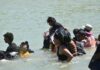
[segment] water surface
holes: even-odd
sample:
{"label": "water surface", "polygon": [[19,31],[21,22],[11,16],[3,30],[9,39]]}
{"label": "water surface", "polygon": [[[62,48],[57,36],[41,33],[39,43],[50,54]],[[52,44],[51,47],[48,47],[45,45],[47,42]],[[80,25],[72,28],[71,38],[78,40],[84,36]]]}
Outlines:
{"label": "water surface", "polygon": [[10,61],[1,61],[0,64],[0,70],[39,70],[88,70],[88,64],[93,53],[94,53],[94,49],[86,49],[87,53],[86,55],[80,57],[76,57],[71,61],[73,62],[68,63],[64,62],[66,63],[58,62],[57,59],[56,54],[51,53],[50,51],[44,51],[39,49],[42,47],[43,36],[42,38],[43,32],[48,30],[49,26],[46,22],[48,16],[52,16],[56,18],[58,22],[59,22],[67,28],[68,28],[71,33],[74,28],[80,28],[84,25],[88,23],[92,25],[93,25],[93,29],[94,35],[96,38],[99,33],[100,29],[100,1],[98,0],[0,0],[0,46],[1,44],[0,48],[1,50],[5,50],[8,45],[4,43],[3,36],[3,34],[7,32],[11,32],[13,33],[15,38],[14,41],[15,42],[19,45],[22,41],[29,41],[30,47],[36,52],[28,59],[21,59]]}

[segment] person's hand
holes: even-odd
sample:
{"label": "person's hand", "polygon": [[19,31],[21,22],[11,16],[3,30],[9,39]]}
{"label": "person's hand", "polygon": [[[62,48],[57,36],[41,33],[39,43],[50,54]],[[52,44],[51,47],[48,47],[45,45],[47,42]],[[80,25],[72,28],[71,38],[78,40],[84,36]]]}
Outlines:
{"label": "person's hand", "polygon": [[43,37],[46,38],[47,38],[48,35],[49,37],[49,32],[47,31],[46,33],[45,31]]}

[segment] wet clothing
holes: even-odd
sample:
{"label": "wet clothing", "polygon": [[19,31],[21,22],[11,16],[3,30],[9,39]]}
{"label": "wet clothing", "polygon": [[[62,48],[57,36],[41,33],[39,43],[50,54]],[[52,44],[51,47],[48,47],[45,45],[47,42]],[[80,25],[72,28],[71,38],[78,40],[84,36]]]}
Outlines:
{"label": "wet clothing", "polygon": [[57,48],[57,52],[58,60],[62,61],[66,61],[68,58],[66,54],[64,53],[62,53],[61,48],[63,49],[64,48],[68,49],[72,54],[71,50],[70,45],[63,45]]}
{"label": "wet clothing", "polygon": [[67,60],[67,56],[63,54],[60,53],[60,47],[58,47],[57,50],[58,61],[59,60],[63,61]]}
{"label": "wet clothing", "polygon": [[19,49],[18,48],[16,44],[14,43],[13,43],[7,47],[6,51],[0,51],[0,59],[13,59],[15,57],[13,56],[9,53],[14,52],[18,52]]}
{"label": "wet clothing", "polygon": [[77,40],[76,44],[77,48],[77,54],[80,55],[86,54],[85,50],[84,49],[84,42],[78,42]]}
{"label": "wet clothing", "polygon": [[62,55],[58,54],[57,57],[58,55],[58,60],[65,61],[66,61],[68,57],[66,55]]}
{"label": "wet clothing", "polygon": [[85,44],[84,48],[85,47],[95,47],[96,42],[94,36],[91,36],[87,37]]}
{"label": "wet clothing", "polygon": [[95,53],[100,53],[100,43],[98,44],[97,45],[97,49]]}
{"label": "wet clothing", "polygon": [[5,51],[0,50],[0,60],[5,58]]}
{"label": "wet clothing", "polygon": [[62,24],[56,22],[49,30],[49,34],[45,40],[44,38],[43,44],[43,48],[47,49],[51,48],[49,47],[50,45],[51,40],[50,42],[51,39],[50,38],[53,34],[53,32],[54,34],[56,30],[64,26],[60,25]]}
{"label": "wet clothing", "polygon": [[53,25],[49,30],[50,35],[49,33],[50,37],[56,30],[57,29],[61,28],[62,27],[63,27],[61,24],[56,22],[55,25]]}
{"label": "wet clothing", "polygon": [[7,53],[14,52],[18,52],[19,49],[15,43],[13,43],[7,47],[6,52]]}
{"label": "wet clothing", "polygon": [[34,51],[30,49],[28,49],[29,54],[30,53],[34,53]]}
{"label": "wet clothing", "polygon": [[100,60],[91,60],[89,64],[89,66],[90,70],[100,70]]}
{"label": "wet clothing", "polygon": [[97,58],[96,54],[100,54],[100,43],[98,45],[97,43],[97,48],[89,64],[89,68],[92,70],[100,70],[100,59],[100,55],[98,56],[99,58],[97,59],[95,59],[95,55]]}
{"label": "wet clothing", "polygon": [[19,56],[22,58],[26,58],[30,56],[30,53],[28,51],[24,52],[25,51],[20,51]]}
{"label": "wet clothing", "polygon": [[49,49],[50,43],[50,38],[49,37],[46,39],[44,39],[43,44],[43,48],[48,49]]}
{"label": "wet clothing", "polygon": [[82,41],[78,41],[78,39],[74,37],[73,40],[76,45],[77,49],[77,55],[80,56],[78,55],[83,55],[87,53],[85,52],[84,47],[84,42]]}

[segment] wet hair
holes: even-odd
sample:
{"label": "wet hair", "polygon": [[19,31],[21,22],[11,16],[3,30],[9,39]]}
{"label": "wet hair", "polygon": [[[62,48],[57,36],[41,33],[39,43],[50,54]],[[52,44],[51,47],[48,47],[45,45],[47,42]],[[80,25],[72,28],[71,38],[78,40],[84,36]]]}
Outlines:
{"label": "wet hair", "polygon": [[56,23],[56,19],[53,17],[48,17],[47,22],[51,22]]}
{"label": "wet hair", "polygon": [[85,35],[86,35],[86,31],[82,30],[84,29],[79,29],[78,34]]}
{"label": "wet hair", "polygon": [[10,42],[12,42],[14,38],[13,34],[9,32],[8,32],[3,35],[4,37],[9,39]]}
{"label": "wet hair", "polygon": [[55,33],[54,36],[54,38],[55,38],[59,40],[61,40],[59,41],[63,44],[69,43],[71,41],[71,37],[70,33],[63,28],[58,29]]}
{"label": "wet hair", "polygon": [[76,28],[74,29],[73,30],[73,34],[76,35],[78,34],[79,30],[80,29]]}
{"label": "wet hair", "polygon": [[[29,53],[34,53],[34,51],[29,48],[29,44],[28,41],[24,41],[26,42],[22,42],[20,45],[20,49],[18,50],[22,50],[23,48],[27,50]],[[23,46],[27,45],[26,46],[26,47]]]}
{"label": "wet hair", "polygon": [[23,42],[21,43],[21,47],[20,48],[24,46],[24,45],[28,46],[25,48],[29,49],[29,46],[28,41]]}

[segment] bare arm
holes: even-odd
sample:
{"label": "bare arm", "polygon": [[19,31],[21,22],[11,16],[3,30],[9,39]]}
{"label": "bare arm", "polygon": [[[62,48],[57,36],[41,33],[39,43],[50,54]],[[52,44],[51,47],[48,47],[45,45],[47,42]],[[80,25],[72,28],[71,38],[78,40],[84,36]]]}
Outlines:
{"label": "bare arm", "polygon": [[76,56],[77,54],[77,49],[76,45],[72,40],[71,42],[71,48],[73,56]]}
{"label": "bare arm", "polygon": [[67,61],[70,62],[72,60],[73,56],[73,55],[67,48],[63,48],[63,49],[65,53],[68,58]]}

